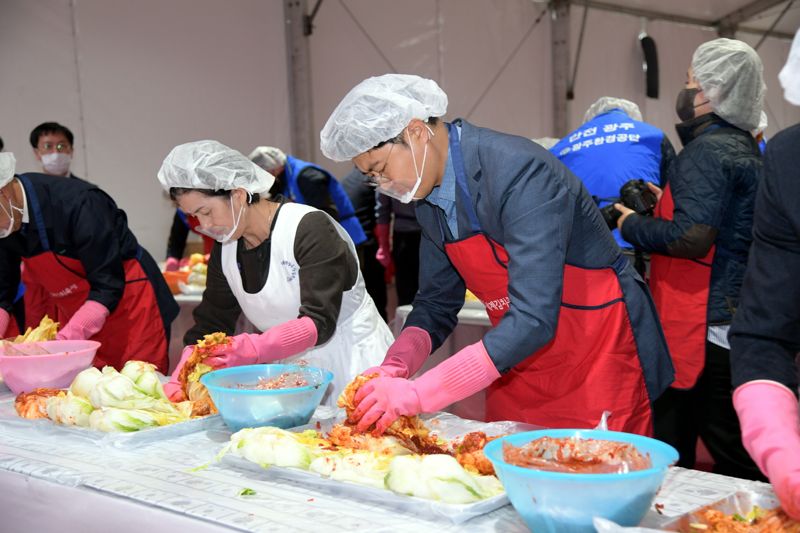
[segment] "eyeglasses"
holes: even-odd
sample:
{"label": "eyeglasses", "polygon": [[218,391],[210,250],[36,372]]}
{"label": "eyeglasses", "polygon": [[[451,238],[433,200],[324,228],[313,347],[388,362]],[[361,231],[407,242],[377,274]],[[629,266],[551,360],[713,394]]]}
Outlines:
{"label": "eyeglasses", "polygon": [[397,143],[391,143],[391,146],[383,165],[380,171],[373,170],[367,173],[365,180],[366,184],[373,187],[377,187],[390,181],[392,181],[389,178],[385,177],[385,172],[394,147]]}
{"label": "eyeglasses", "polygon": [[61,142],[57,143],[46,142],[41,145],[38,148],[39,151],[49,153],[55,151],[61,153],[66,151],[70,149],[70,143]]}

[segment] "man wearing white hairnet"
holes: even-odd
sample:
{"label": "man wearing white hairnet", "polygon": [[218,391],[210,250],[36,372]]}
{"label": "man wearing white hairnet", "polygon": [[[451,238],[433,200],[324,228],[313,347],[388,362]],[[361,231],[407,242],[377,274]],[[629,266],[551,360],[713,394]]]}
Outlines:
{"label": "man wearing white hairnet", "polygon": [[267,197],[275,178],[238,152],[215,141],[197,141],[176,146],[165,159],[158,173],[158,180],[183,211],[199,219],[199,231],[215,239],[207,271],[207,287],[194,313],[195,325],[183,336],[186,347],[165,391],[175,402],[185,398],[183,385],[179,380],[181,372],[197,341],[207,334],[219,331],[232,336],[241,312],[262,333],[237,335],[203,362],[213,368],[285,361],[301,361],[333,371],[333,389],[327,393],[323,401],[332,406],[346,384],[365,366],[376,363],[393,338],[365,289],[354,246],[346,231],[327,214],[309,206]]}
{"label": "man wearing white hairnet", "polygon": [[275,176],[276,181],[271,191],[272,194],[282,194],[294,202],[312,206],[326,212],[337,221],[348,233],[356,246],[366,241],[367,237],[362,228],[349,197],[340,183],[331,173],[319,166],[287,154],[275,147],[259,146],[249,156],[252,161],[263,169]]}
{"label": "man wearing white hairnet", "polygon": [[656,437],[678,447],[681,466],[694,467],[696,442],[699,435],[712,455],[717,473],[755,479],[763,477],[742,446],[739,426],[731,396],[728,329],[739,302],[739,295],[752,237],[752,225],[756,191],[762,170],[761,153],[751,133],[759,124],[765,91],[761,60],[751,47],[740,41],[722,38],[704,43],[694,52],[684,88],[677,97],[676,112],[682,122],[676,126],[684,148],[667,171],[667,185],[657,204],[654,217],[641,216],[616,203],[622,214],[618,222],[623,237],[638,248],[651,253],[651,288],[676,369],[676,382],[655,404]]}
{"label": "man wearing white hairnet", "polygon": [[[601,209],[620,200],[620,192],[623,186],[634,180],[641,180],[661,186],[668,167],[676,154],[667,136],[659,129],[643,121],[638,105],[626,99],[605,96],[599,99],[589,107],[584,117],[584,123],[550,149],[567,167],[579,177]],[[632,247],[619,234],[615,224],[619,214],[612,206],[602,211],[620,247],[627,249]]]}
{"label": "man wearing white hairnet", "polygon": [[[754,239],[742,288],[740,303],[730,331],[732,381],[735,388],[733,400],[741,425],[744,445],[761,470],[769,479],[785,511],[794,518],[800,520],[800,414],[798,410],[798,368],[795,357],[800,350],[800,215],[800,180],[798,176],[798,148],[800,144],[800,123],[780,132],[772,138],[766,149],[763,178],[757,196],[753,231]],[[788,61],[779,75],[786,100],[795,105],[800,105],[800,30],[793,41]]]}
{"label": "man wearing white hairnet", "polygon": [[[104,191],[84,181],[35,173],[15,175],[15,160],[12,153],[0,153],[0,337],[4,337],[9,325],[9,311],[20,280],[20,263],[24,265],[25,275],[46,292],[57,311],[55,318],[61,326],[56,339],[71,340],[95,340],[101,343],[94,360],[94,366],[109,365],[120,370],[126,361],[134,359],[153,363],[162,373],[168,370],[168,348],[170,324],[178,314],[179,309],[153,259],[139,244],[128,227],[126,215]],[[27,326],[37,326],[41,316],[26,316]]]}
{"label": "man wearing white hairnet", "polygon": [[[486,388],[486,415],[489,420],[516,420],[551,427],[592,427],[606,408],[614,413],[608,424],[613,429],[646,434],[651,432],[650,404],[672,381],[672,366],[648,292],[606,228],[595,205],[578,179],[548,151],[528,139],[473,126],[463,119],[447,124],[440,119],[446,112],[447,96],[434,81],[410,75],[389,74],[365,80],[344,97],[321,132],[321,150],[334,160],[352,160],[381,193],[405,203],[414,202],[421,230],[419,289],[404,327],[379,367],[364,370],[364,375],[380,374],[358,388],[352,419],[360,430],[384,431],[398,416],[437,411]],[[464,348],[414,380],[410,379],[453,330],[468,287],[484,304],[494,327],[478,342]]]}

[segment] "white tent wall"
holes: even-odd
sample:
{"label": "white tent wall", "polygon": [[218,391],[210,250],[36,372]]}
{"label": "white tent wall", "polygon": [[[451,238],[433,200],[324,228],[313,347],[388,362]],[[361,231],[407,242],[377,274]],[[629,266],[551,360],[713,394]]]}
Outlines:
{"label": "white tent wall", "polygon": [[[674,125],[678,121],[675,111],[675,98],[684,83],[693,52],[703,42],[717,38],[716,32],[709,28],[656,20],[646,22],[644,28],[657,44],[660,82],[659,99],[645,97],[645,75],[642,69],[643,55],[638,38],[642,28],[642,19],[630,15],[590,9],[588,16],[575,87],[575,98],[569,105],[569,128],[573,129],[581,124],[586,109],[600,96],[614,96],[629,99],[639,105],[645,120],[664,130],[677,150],[681,147]],[[764,65],[764,75],[767,86],[767,108],[770,124],[767,130],[768,138],[787,126],[800,122],[800,108],[785,102],[777,76],[786,60],[791,43],[784,39],[767,38],[758,50]],[[583,12],[583,6],[571,6],[571,67],[574,63]],[[741,32],[736,37],[754,46],[761,39],[759,35]]]}
{"label": "white tent wall", "polygon": [[[179,143],[211,137],[245,153],[266,140],[280,146],[289,144],[288,90],[286,80],[283,8],[281,1],[241,0],[220,3],[213,0],[73,0],[4,0],[0,6],[0,63],[7,74],[0,79],[1,134],[8,150],[16,152],[19,172],[39,170],[27,140],[32,127],[44,121],[60,121],[76,134],[75,173],[101,186],[127,212],[130,226],[140,242],[158,260],[163,260],[174,209],[156,180],[157,168],[170,149]],[[77,37],[73,36],[73,15]]]}
{"label": "white tent wall", "polygon": [[[436,80],[449,96],[448,118],[462,117],[484,126],[528,137],[547,136],[552,124],[552,102],[549,18],[546,14],[535,28],[530,29],[545,5],[527,0],[407,0],[403,1],[347,0],[325,0],[316,16],[314,32],[310,37],[315,135],[315,144],[318,145],[318,132],[342,97],[355,85],[367,77],[393,72],[416,74]],[[341,177],[353,167],[349,163],[332,163],[317,151],[317,161]]]}
{"label": "white tent wall", "polygon": [[[17,152],[19,171],[38,170],[27,139],[32,126],[51,119],[69,126],[77,136],[73,170],[107,190],[128,214],[132,230],[157,259],[162,259],[173,210],[154,178],[160,163],[170,148],[181,142],[212,137],[246,153],[258,144],[277,145],[291,153],[283,2],[279,0],[136,0],[3,0],[0,4],[0,64],[6,74],[0,78],[0,133],[9,151]],[[550,15],[533,25],[546,4],[527,0],[324,0],[316,17],[310,42],[314,144],[318,145],[318,132],[336,104],[351,87],[366,77],[393,71],[418,74],[438,80],[451,99],[447,117],[462,117],[484,126],[529,137],[552,136],[553,112]],[[639,17],[590,9],[573,99],[568,105],[569,128],[579,126],[586,108],[600,95],[620,96],[638,102],[647,120],[664,129],[676,145],[674,101],[694,49],[703,41],[717,37],[712,29],[652,20],[644,26],[658,45],[661,86],[660,99],[645,99],[641,49],[637,37],[643,25]],[[784,102],[777,76],[791,46],[787,40],[768,38],[759,51],[764,61],[770,123],[768,135],[800,121],[800,109]],[[583,6],[571,6],[571,57],[574,65]],[[351,165],[330,163],[315,147],[315,161],[343,176]],[[738,36],[754,44],[758,36],[741,32]]]}

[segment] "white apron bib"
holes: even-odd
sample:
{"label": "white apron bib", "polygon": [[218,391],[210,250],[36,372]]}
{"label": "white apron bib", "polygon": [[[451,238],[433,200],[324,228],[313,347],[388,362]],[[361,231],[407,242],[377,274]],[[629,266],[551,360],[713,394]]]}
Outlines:
{"label": "white apron bib", "polygon": [[[344,388],[354,377],[367,368],[381,363],[389,346],[394,340],[388,327],[379,314],[371,298],[367,293],[360,270],[358,270],[357,281],[352,288],[344,292],[335,332],[325,344],[314,347],[302,353],[276,362],[296,363],[302,360],[310,365],[328,369],[334,374],[333,388],[328,390],[322,404],[335,406],[338,396]],[[244,290],[236,258],[237,242],[231,242],[223,245],[221,259],[224,275],[244,314],[256,328],[263,332],[274,326],[298,318],[300,304],[299,266],[294,256],[295,235],[299,223],[304,215],[318,210],[302,204],[286,203],[280,209],[271,237],[270,263],[267,281],[260,292],[251,295]],[[346,241],[353,256],[358,261],[354,245],[345,230],[335,221],[331,219],[342,239]]]}

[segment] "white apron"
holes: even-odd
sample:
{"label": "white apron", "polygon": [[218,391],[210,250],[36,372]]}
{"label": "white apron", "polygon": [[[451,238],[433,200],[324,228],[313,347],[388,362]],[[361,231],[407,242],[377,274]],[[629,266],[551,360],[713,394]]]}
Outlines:
{"label": "white apron", "polygon": [[[310,365],[328,369],[334,374],[333,388],[328,390],[322,404],[335,406],[338,396],[344,388],[354,377],[367,368],[379,365],[393,340],[392,334],[378,312],[371,297],[367,294],[361,273],[359,268],[355,285],[344,293],[335,332],[325,344],[316,346],[300,354],[278,361],[286,363],[304,361]],[[299,277],[299,266],[294,256],[295,234],[300,221],[306,214],[319,210],[302,204],[286,203],[280,209],[271,237],[270,263],[267,281],[260,292],[251,295],[244,290],[236,258],[237,245],[235,241],[223,245],[221,259],[224,275],[244,314],[256,328],[263,332],[275,326],[297,318],[301,304]],[[331,219],[341,238],[346,241],[354,258],[358,261],[354,245],[345,230],[335,221]]]}

